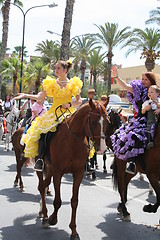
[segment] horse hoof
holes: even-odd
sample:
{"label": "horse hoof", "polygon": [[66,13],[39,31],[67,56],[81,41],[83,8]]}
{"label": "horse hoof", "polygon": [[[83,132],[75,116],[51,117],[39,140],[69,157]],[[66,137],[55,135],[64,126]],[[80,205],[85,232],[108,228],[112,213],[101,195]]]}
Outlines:
{"label": "horse hoof", "polygon": [[48,196],[53,196],[50,190],[48,190],[46,194]]}
{"label": "horse hoof", "polygon": [[103,169],[103,173],[107,173],[107,172],[106,168],[104,171]]}
{"label": "horse hoof", "polygon": [[57,218],[53,218],[51,215],[49,218],[49,225],[53,225],[52,226],[57,224],[58,221]]}
{"label": "horse hoof", "polygon": [[149,195],[153,195],[153,190],[149,190]]}
{"label": "horse hoof", "polygon": [[80,240],[80,238],[78,234],[74,235],[71,235],[70,240]]}
{"label": "horse hoof", "polygon": [[17,187],[18,186],[18,182],[15,181],[14,183],[14,187]]}
{"label": "horse hoof", "polygon": [[130,215],[126,215],[128,216],[125,216],[123,220],[126,222],[130,222],[131,220]]}
{"label": "horse hoof", "polygon": [[122,210],[121,206],[118,205],[117,209],[118,213],[118,214],[122,214]]}
{"label": "horse hoof", "polygon": [[49,228],[49,223],[48,218],[43,218],[42,223],[42,227],[45,228]]}
{"label": "horse hoof", "polygon": [[42,211],[39,211],[39,218],[43,218],[43,214]]}
{"label": "horse hoof", "polygon": [[99,166],[98,165],[95,166],[97,171],[98,169],[99,171]]}
{"label": "horse hoof", "polygon": [[142,175],[139,177],[140,181],[143,181],[144,179],[144,177]]}
{"label": "horse hoof", "polygon": [[152,213],[156,213],[157,211],[157,209],[153,207],[155,206],[151,204],[147,204],[149,205],[145,205],[143,208],[144,213],[145,212]]}
{"label": "horse hoof", "polygon": [[20,191],[23,192],[25,192],[25,188],[24,187],[20,187]]}

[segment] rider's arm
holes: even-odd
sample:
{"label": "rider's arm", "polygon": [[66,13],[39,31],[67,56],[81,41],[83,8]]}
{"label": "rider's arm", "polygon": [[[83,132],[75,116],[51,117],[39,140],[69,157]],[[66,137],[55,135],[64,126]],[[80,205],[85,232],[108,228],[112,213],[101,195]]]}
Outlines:
{"label": "rider's arm", "polygon": [[142,114],[143,114],[147,113],[145,112],[151,109],[151,105],[148,104],[148,100],[146,103],[145,101],[142,105],[142,111],[141,109]]}
{"label": "rider's arm", "polygon": [[16,100],[17,100],[25,98],[29,98],[33,100],[44,100],[47,95],[45,91],[41,91],[43,92],[38,92],[40,93],[33,95],[35,94],[30,94],[22,93],[18,96],[13,99]]}
{"label": "rider's arm", "polygon": [[62,107],[66,109],[67,108],[72,107],[70,106],[76,107],[80,106],[82,104],[82,100],[80,94],[78,94],[78,96],[77,94],[75,98],[71,100],[71,103],[68,103],[62,104]]}
{"label": "rider's arm", "polygon": [[116,66],[114,66],[116,65],[112,66],[111,73],[112,71],[113,79],[114,77],[118,85],[120,85],[123,89],[127,90],[132,93],[132,86],[129,84],[128,84],[118,76],[118,71]]}
{"label": "rider's arm", "polygon": [[78,96],[77,94],[75,98],[71,100],[71,103],[73,107],[77,107],[81,105],[82,104],[82,100],[80,94],[78,94]]}
{"label": "rider's arm", "polygon": [[22,106],[20,107],[21,115],[23,115],[24,111],[25,108],[29,101],[30,100],[26,100]]}

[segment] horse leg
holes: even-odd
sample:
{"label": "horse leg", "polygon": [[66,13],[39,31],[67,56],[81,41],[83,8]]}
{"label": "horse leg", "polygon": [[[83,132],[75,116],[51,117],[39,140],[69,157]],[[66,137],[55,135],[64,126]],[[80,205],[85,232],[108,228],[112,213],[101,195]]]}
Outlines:
{"label": "horse leg", "polygon": [[79,189],[81,182],[82,181],[84,172],[82,168],[81,172],[79,169],[78,171],[73,173],[73,184],[72,195],[71,202],[72,212],[71,221],[69,225],[69,226],[71,230],[71,238],[69,239],[74,240],[78,240],[80,239],[78,234],[76,230],[76,214],[78,203],[78,199]]}
{"label": "horse leg", "polygon": [[5,148],[8,152],[9,150],[9,132],[7,130],[6,137],[6,144]]}
{"label": "horse leg", "polygon": [[156,198],[157,200],[155,204],[154,205],[150,204],[144,206],[143,209],[144,212],[152,213],[153,211],[153,213],[157,212],[158,207],[160,206],[160,187],[159,180],[159,176],[154,174],[151,174],[147,175],[147,176],[156,194]]}
{"label": "horse leg", "polygon": [[106,154],[104,151],[103,158],[103,173],[107,173],[106,164],[106,157],[107,159]]}
{"label": "horse leg", "polygon": [[60,172],[57,171],[55,175],[53,176],[53,180],[55,193],[54,202],[53,201],[54,208],[54,212],[50,215],[49,220],[49,224],[52,225],[56,225],[58,221],[57,217],[59,208],[60,208],[62,203],[61,199],[60,190],[61,180],[62,176]]}
{"label": "horse leg", "polygon": [[117,169],[118,188],[119,194],[120,194],[121,202],[121,204],[120,202],[117,208],[118,212],[122,213],[125,221],[131,221],[130,217],[130,213],[128,212],[126,207],[127,195],[127,188],[128,184],[126,183],[125,182],[126,179],[125,174],[126,165],[126,161],[120,160],[121,159],[116,159]]}
{"label": "horse leg", "polygon": [[21,175],[21,171],[23,164],[25,160],[24,158],[22,159],[20,155],[20,151],[15,151],[17,165],[16,166],[17,174],[14,182],[14,186],[18,186],[18,179],[19,181],[20,190],[23,191],[24,191],[24,187]]}
{"label": "horse leg", "polygon": [[36,172],[39,180],[38,189],[40,193],[41,197],[41,205],[42,209],[39,212],[39,216],[42,217],[43,217],[42,223],[43,227],[48,227],[49,224],[47,212],[48,212],[46,205],[45,197],[46,193],[45,189],[46,189],[44,180],[43,179],[43,172]]}

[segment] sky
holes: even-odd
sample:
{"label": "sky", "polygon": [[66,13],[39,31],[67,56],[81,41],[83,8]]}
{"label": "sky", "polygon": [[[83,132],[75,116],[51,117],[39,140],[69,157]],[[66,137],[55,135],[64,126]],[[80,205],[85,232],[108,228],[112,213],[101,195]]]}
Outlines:
{"label": "sky", "polygon": [[[133,1],[123,0],[75,0],[71,31],[71,37],[88,33],[97,33],[98,29],[94,24],[104,26],[106,22],[114,23],[118,23],[119,30],[127,26],[131,26],[131,29],[136,28],[140,28],[144,30],[147,27],[159,27],[156,25],[145,25],[145,21],[149,18],[149,12],[154,9],[160,6],[160,1],[154,0],[131,0]],[[53,8],[41,7],[34,8],[27,12],[25,19],[25,31],[24,44],[29,55],[35,55],[39,54],[35,50],[37,44],[47,40],[57,40],[61,41],[61,37],[47,32],[47,30],[57,33],[61,35],[63,28],[66,0],[53,0],[59,6]],[[12,52],[15,46],[22,46],[23,19],[24,21],[23,15],[19,8],[11,4],[9,27],[8,46],[11,50],[7,52]],[[132,53],[126,58],[125,53],[127,52],[127,48],[121,49],[118,47],[112,51],[114,55],[113,60],[113,64],[122,64],[122,67],[126,67],[144,65],[145,60],[140,58],[140,52]],[[31,7],[46,4],[53,4],[52,0],[23,0],[23,9],[24,13]],[[0,13],[0,30],[2,33],[2,16]],[[155,63],[160,64],[160,60]]]}

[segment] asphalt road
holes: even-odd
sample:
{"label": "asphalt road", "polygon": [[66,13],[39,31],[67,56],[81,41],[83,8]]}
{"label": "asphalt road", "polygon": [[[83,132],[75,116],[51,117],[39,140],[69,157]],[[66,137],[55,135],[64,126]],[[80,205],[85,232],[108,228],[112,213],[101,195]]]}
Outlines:
{"label": "asphalt road", "polygon": [[[144,213],[142,209],[145,204],[155,201],[155,196],[150,196],[148,193],[148,183],[146,177],[144,181],[140,181],[138,175],[133,179],[129,186],[129,195],[127,207],[131,215],[131,222],[124,222],[120,215],[117,215],[117,207],[119,199],[119,194],[113,189],[111,173],[109,167],[113,159],[111,154],[108,155],[107,167],[108,171],[107,175],[102,173],[102,156],[98,156],[99,169],[97,172],[97,180],[94,181],[89,177],[85,175],[82,183],[80,189],[78,210],[77,213],[77,229],[81,239],[82,240],[160,240],[160,229],[158,225],[160,217],[160,209],[157,213],[153,214]],[[0,240],[68,240],[70,237],[70,231],[69,227],[71,212],[70,202],[72,187],[72,176],[69,174],[63,177],[61,189],[62,197],[62,205],[59,212],[57,225],[48,229],[43,229],[41,226],[41,221],[38,217],[40,196],[37,187],[38,180],[32,166],[24,167],[22,172],[25,188],[25,192],[20,192],[18,188],[13,187],[13,184],[16,173],[16,168],[14,152],[10,151],[6,152],[2,143],[0,146],[0,228]],[[47,197],[47,204],[49,215],[53,212],[53,197]],[[51,190],[54,195],[53,187],[51,185]]]}

